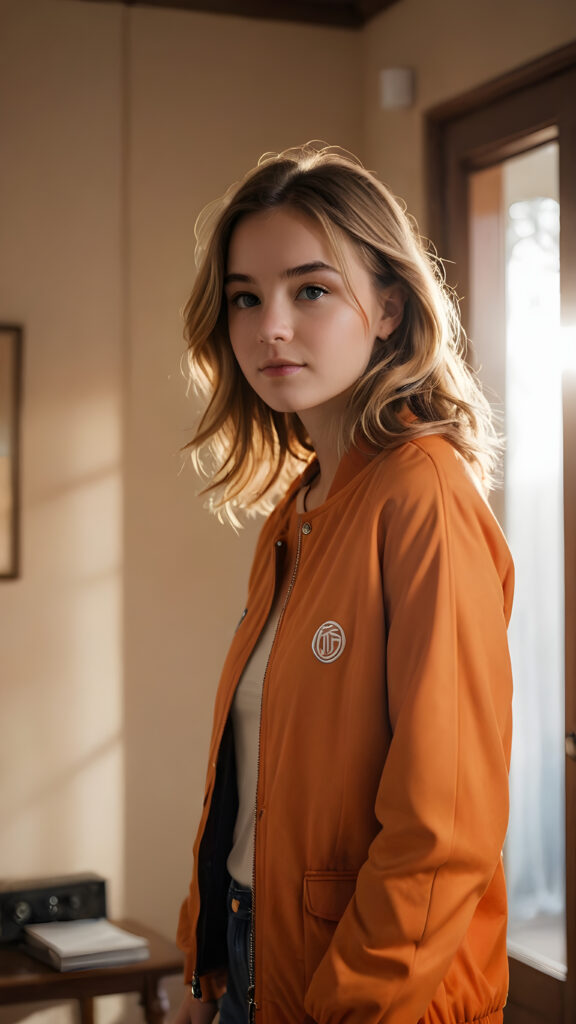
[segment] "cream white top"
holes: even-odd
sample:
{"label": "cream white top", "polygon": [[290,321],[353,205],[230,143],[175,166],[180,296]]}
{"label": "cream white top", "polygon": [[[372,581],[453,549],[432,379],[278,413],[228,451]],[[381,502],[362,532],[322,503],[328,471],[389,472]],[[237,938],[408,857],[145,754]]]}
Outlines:
{"label": "cream white top", "polygon": [[[258,770],[259,735],[263,681],[278,621],[287,596],[290,574],[286,573],[267,621],[245,667],[236,691],[231,710],[234,737],[239,807],[233,835],[233,845],[227,860],[227,868],[232,878],[243,886],[251,887],[253,878],[255,819]],[[306,511],[305,493],[303,489],[297,496],[297,510],[299,514]]]}
{"label": "cream white top", "polygon": [[234,736],[239,804],[233,839],[233,846],[227,860],[227,867],[232,879],[244,886],[251,887],[253,874],[254,840],[260,718],[263,682],[267,663],[274,637],[279,609],[275,608],[270,615],[264,628],[246,665],[236,691],[231,711]]}

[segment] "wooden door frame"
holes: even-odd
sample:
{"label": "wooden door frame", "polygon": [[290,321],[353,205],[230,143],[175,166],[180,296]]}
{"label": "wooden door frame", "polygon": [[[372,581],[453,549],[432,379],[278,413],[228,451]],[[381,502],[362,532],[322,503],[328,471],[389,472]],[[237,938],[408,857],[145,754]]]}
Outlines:
{"label": "wooden door frame", "polygon": [[[462,300],[463,319],[466,323],[468,275],[467,179],[469,172],[497,163],[534,147],[537,141],[542,144],[560,138],[560,202],[562,213],[560,253],[562,280],[562,313],[564,321],[576,323],[576,279],[570,277],[568,267],[576,268],[576,191],[570,173],[576,166],[576,111],[573,98],[576,93],[576,41],[523,67],[427,111],[425,128],[428,177],[427,185],[429,232],[442,257],[453,262],[447,266],[450,282],[455,285]],[[455,265],[458,271],[456,280],[450,268]]]}
{"label": "wooden door frame", "polygon": [[[469,174],[556,139],[560,140],[559,183],[561,218],[560,251],[562,306],[562,323],[576,325],[576,109],[573,98],[576,94],[576,41],[533,62],[428,111],[425,124],[429,234],[446,264],[447,279],[459,296],[464,327],[469,317],[469,273],[468,186]],[[554,1007],[560,1018],[564,1001],[564,1021],[571,1024],[576,1020],[576,823],[576,762],[566,759],[566,839],[570,857],[566,861],[567,979],[565,983],[543,974],[536,989],[532,969],[510,957],[510,1024],[529,1024],[543,1018],[545,1011]],[[566,732],[576,731],[576,454],[574,450],[576,387],[573,383],[565,410],[565,596],[566,622],[572,626],[566,629]]]}

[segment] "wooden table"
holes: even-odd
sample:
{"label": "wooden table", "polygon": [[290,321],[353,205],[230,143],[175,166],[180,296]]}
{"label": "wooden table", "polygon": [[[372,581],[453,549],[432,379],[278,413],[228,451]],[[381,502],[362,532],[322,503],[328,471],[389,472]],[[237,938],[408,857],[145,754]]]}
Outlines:
{"label": "wooden table", "polygon": [[149,941],[150,955],[147,960],[121,966],[81,971],[60,972],[29,956],[19,944],[0,945],[0,1006],[54,1000],[77,1000],[79,1007],[81,1024],[94,1024],[93,999],[98,996],[136,992],[140,994],[140,1001],[147,1024],[164,1024],[169,1007],[168,999],[161,983],[163,977],[182,973],[183,957],[176,945],[135,921],[120,920],[113,922],[129,931],[145,937]]}

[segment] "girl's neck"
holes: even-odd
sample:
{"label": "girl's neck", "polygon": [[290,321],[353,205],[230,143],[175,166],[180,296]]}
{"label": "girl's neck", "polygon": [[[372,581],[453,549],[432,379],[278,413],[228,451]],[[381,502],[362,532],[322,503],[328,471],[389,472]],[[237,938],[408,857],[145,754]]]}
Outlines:
{"label": "girl's neck", "polygon": [[327,422],[324,418],[321,422],[309,422],[315,417],[303,415],[301,418],[311,439],[317,458],[319,466],[319,472],[310,483],[306,491],[305,511],[310,511],[322,504],[326,499],[331,488],[337,471],[341,456],[339,441],[340,422],[333,419]]}

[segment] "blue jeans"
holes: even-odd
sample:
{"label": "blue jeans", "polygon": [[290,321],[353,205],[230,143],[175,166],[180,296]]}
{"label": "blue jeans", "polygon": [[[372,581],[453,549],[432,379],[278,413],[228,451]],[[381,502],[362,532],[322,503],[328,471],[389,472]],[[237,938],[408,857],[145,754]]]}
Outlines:
{"label": "blue jeans", "polygon": [[240,885],[232,879],[227,896],[228,908],[227,940],[228,956],[228,970],[227,991],[220,1001],[220,1024],[247,1024],[249,1019],[248,1000],[247,996],[249,984],[249,956],[252,906],[252,895],[251,890]]}

